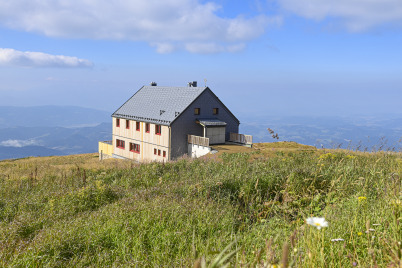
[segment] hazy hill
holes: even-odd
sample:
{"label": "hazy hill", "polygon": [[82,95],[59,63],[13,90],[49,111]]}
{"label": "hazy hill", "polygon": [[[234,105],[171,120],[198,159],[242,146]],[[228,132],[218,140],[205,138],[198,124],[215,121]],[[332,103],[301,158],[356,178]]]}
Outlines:
{"label": "hazy hill", "polygon": [[[73,106],[54,106],[18,107],[2,106],[0,110],[0,159],[45,155],[59,155],[97,152],[97,142],[101,140],[110,140],[112,135],[111,112]],[[275,115],[257,116],[245,116],[241,114],[237,115],[241,122],[240,132],[252,135],[254,142],[267,142],[274,141],[266,129],[272,128],[279,136],[281,141],[292,141],[321,148],[346,148],[364,150],[400,150],[402,146],[402,115],[396,115],[337,117],[311,116],[279,116]]]}
{"label": "hazy hill", "polygon": [[64,155],[96,152],[98,147],[98,141],[111,139],[111,113],[99,110],[72,106],[49,106],[27,107],[3,107],[0,107],[0,159],[17,158],[32,156]]}
{"label": "hazy hill", "polygon": [[38,156],[61,155],[75,154],[96,152],[98,149],[98,141],[107,140],[111,140],[111,123],[102,123],[93,127],[70,128],[58,127],[13,127],[0,129],[0,159],[27,157],[28,156]]}
{"label": "hazy hill", "polygon": [[253,135],[253,142],[269,142],[274,140],[268,132],[267,128],[273,129],[279,136],[281,141],[292,141],[321,148],[344,148],[364,150],[376,150],[380,149],[385,150],[398,150],[402,149],[402,116],[398,115],[366,116],[342,117],[314,116],[268,116],[264,117],[249,117],[241,118],[241,132],[247,134]]}
{"label": "hazy hill", "polygon": [[93,126],[103,122],[111,122],[111,112],[74,106],[40,106],[24,107],[4,106],[0,106],[0,128],[17,127],[15,126],[28,127],[36,127],[40,126],[55,127],[70,127]]}

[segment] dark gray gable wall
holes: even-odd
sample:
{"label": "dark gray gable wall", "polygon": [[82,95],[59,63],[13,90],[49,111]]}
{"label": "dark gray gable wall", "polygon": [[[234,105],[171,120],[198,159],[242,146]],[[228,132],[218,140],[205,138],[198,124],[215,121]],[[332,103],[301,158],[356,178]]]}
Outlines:
{"label": "dark gray gable wall", "polygon": [[[203,127],[195,122],[198,119],[216,118],[227,123],[226,130],[226,140],[229,140],[229,132],[238,133],[239,129],[239,121],[234,116],[212,92],[210,89],[206,89],[195,101],[178,116],[171,125],[171,160],[188,153],[187,142],[187,135],[203,136]],[[194,108],[201,108],[201,115],[194,115]],[[219,115],[213,115],[213,108],[219,108]]]}

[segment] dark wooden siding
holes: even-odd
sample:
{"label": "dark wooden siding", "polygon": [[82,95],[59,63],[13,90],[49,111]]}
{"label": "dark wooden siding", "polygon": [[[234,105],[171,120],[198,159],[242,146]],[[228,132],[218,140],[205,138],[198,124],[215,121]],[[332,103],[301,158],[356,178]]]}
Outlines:
{"label": "dark wooden siding", "polygon": [[[239,123],[234,117],[221,103],[213,94],[210,90],[206,90],[171,124],[171,158],[174,159],[187,153],[187,135],[189,134],[199,136],[203,136],[203,127],[195,123],[196,119],[216,118],[227,123],[226,128],[226,140],[229,140],[229,132],[238,133],[239,129]],[[201,108],[201,112],[200,115],[194,115],[194,108]],[[219,108],[219,115],[213,115],[213,108]]]}

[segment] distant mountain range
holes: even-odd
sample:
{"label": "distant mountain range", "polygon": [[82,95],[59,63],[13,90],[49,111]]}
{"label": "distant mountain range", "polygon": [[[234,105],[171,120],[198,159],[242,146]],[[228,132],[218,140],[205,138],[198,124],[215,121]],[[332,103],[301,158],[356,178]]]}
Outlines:
{"label": "distant mountain range", "polygon": [[[9,107],[4,106],[0,108],[0,159],[19,158],[33,156],[65,155],[98,152],[98,141],[111,140],[112,135],[111,112],[93,109],[71,106]],[[253,135],[253,142],[273,142],[278,140],[273,139],[267,128],[271,128],[279,137],[279,141],[292,141],[321,148],[347,148],[357,150],[402,150],[402,115],[363,116],[343,117],[301,116],[248,116],[237,115],[241,122],[240,129],[241,133]]]}
{"label": "distant mountain range", "polygon": [[112,133],[111,116],[111,112],[72,106],[65,106],[61,107],[55,106],[23,107],[3,107],[0,107],[0,159],[19,158],[33,156],[66,155],[73,154],[90,153],[98,151],[98,141],[107,140],[111,140]]}
{"label": "distant mountain range", "polygon": [[352,117],[302,116],[257,117],[243,118],[240,129],[241,133],[253,135],[253,142],[268,142],[277,141],[268,133],[267,127],[278,133],[279,141],[293,141],[304,144],[316,146],[318,148],[340,148],[366,151],[387,150],[402,150],[402,115],[382,115],[380,116],[356,116]]}
{"label": "distant mountain range", "polygon": [[0,106],[0,128],[17,127],[36,127],[40,126],[53,127],[71,127],[94,126],[103,122],[111,122],[111,116],[112,112],[74,106],[40,106],[24,107],[4,106]]}

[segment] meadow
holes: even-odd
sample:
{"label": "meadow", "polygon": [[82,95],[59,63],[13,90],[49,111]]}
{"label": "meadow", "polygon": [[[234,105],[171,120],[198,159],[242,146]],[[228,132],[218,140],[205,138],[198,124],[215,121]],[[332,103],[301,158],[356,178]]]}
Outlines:
{"label": "meadow", "polygon": [[112,159],[99,162],[97,154],[32,158],[0,161],[0,267],[243,267],[402,267],[402,193],[401,188],[402,154],[397,152],[363,152],[321,149],[293,143],[277,142],[254,145],[253,149],[240,150],[233,153],[225,152],[199,159],[182,158],[174,162],[139,164],[128,161]]}

